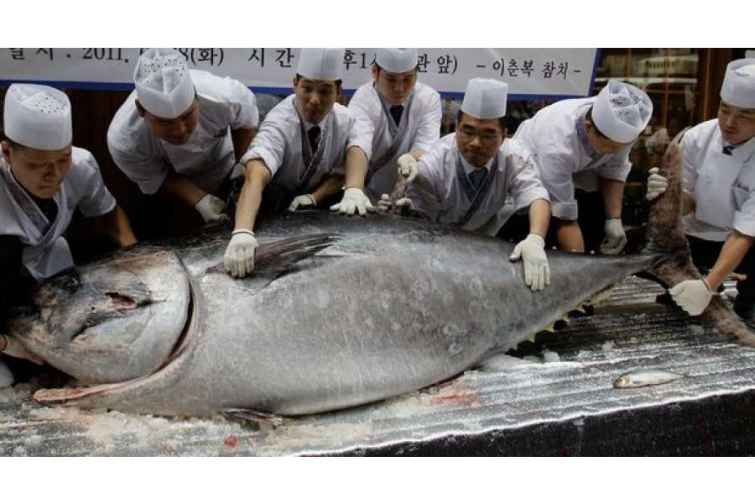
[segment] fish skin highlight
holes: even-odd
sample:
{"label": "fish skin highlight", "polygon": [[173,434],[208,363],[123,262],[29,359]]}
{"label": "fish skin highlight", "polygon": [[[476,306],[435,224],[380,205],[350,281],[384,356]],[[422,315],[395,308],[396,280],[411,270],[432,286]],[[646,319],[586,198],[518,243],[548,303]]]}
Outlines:
{"label": "fish skin highlight", "polygon": [[613,386],[618,389],[625,389],[636,388],[666,384],[685,377],[679,374],[667,371],[649,369],[647,370],[638,370],[623,374],[614,381]]}
{"label": "fish skin highlight", "polygon": [[[221,270],[228,231],[211,233],[160,246],[141,246],[90,266],[103,269],[96,278],[108,278],[109,269],[124,257],[143,267],[123,286],[100,285],[93,292],[110,292],[111,305],[96,304],[97,317],[78,317],[95,325],[117,321],[135,331],[110,332],[108,342],[94,337],[89,353],[108,352],[110,347],[133,347],[133,354],[150,363],[130,368],[113,357],[102,358],[117,368],[108,372],[130,377],[88,386],[36,391],[38,402],[159,415],[206,416],[225,410],[247,410],[284,416],[318,413],[372,402],[417,390],[450,379],[495,354],[511,349],[573,308],[630,275],[644,272],[669,285],[694,275],[683,234],[678,235],[679,213],[673,202],[651,208],[651,245],[644,254],[614,257],[550,252],[551,286],[537,293],[524,286],[521,262],[508,262],[513,244],[415,220],[379,214],[366,219],[343,217],[322,212],[301,212],[264,223],[258,230],[257,269],[252,277],[235,281]],[[37,353],[54,354],[64,371],[84,382],[96,382],[90,368],[101,369],[92,357],[77,369],[76,324],[62,337],[56,333],[46,306],[27,316],[20,326],[35,327],[33,342]],[[747,328],[730,312],[720,311],[714,318],[720,331],[743,340]],[[81,307],[59,295],[60,313],[86,313],[98,296],[77,296],[77,290],[68,293]],[[145,278],[167,279],[159,296],[150,293],[150,303],[130,295]],[[157,315],[161,306],[179,306],[182,299],[189,299],[187,310],[172,319],[173,329],[161,331],[165,322]],[[664,170],[681,172],[678,138],[664,157]],[[162,263],[151,258],[157,253],[182,267],[166,275]],[[680,198],[671,187],[659,200]],[[13,334],[26,344],[28,337],[18,331]],[[81,279],[91,273],[83,266]]]}

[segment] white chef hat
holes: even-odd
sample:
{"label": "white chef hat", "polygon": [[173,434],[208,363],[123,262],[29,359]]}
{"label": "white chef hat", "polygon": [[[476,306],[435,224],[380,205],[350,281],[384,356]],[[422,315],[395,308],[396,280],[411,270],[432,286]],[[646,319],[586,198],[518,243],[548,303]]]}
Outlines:
{"label": "white chef hat", "polygon": [[4,131],[6,136],[14,142],[27,147],[43,150],[60,150],[72,144],[72,122],[70,101],[66,94],[49,86],[33,84],[12,84],[6,92],[4,108]]}
{"label": "white chef hat", "polygon": [[376,59],[376,63],[379,67],[387,72],[394,73],[403,73],[408,72],[417,67],[418,61],[417,49],[413,48],[381,48],[377,50]]}
{"label": "white chef hat", "polygon": [[607,84],[600,92],[593,103],[592,112],[592,121],[599,131],[608,138],[619,143],[625,143],[634,142],[645,128],[651,119],[653,108],[652,102],[646,93],[635,86],[616,80],[609,80]]}
{"label": "white chef hat", "polygon": [[332,81],[341,80],[343,72],[344,49],[334,48],[303,48],[299,54],[299,59],[297,69],[298,74],[307,79]]}
{"label": "white chef hat", "polygon": [[142,106],[150,113],[161,118],[172,119],[179,117],[192,105],[195,97],[195,89],[186,60],[178,51],[171,49],[152,48],[146,51],[139,57],[135,70],[134,79],[138,99]]}
{"label": "white chef hat", "polygon": [[755,108],[755,58],[747,58],[732,61],[728,64],[720,93],[721,99],[728,104],[736,107],[750,109]]}
{"label": "white chef hat", "polygon": [[506,110],[508,91],[508,84],[494,79],[478,78],[473,78],[468,82],[460,111],[479,119],[497,119],[505,116]]}

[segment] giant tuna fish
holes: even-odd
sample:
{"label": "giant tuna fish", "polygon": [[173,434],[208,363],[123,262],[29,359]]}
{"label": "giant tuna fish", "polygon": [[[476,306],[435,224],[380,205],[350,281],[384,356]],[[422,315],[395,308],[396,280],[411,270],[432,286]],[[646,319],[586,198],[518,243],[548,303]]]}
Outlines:
{"label": "giant tuna fish", "polygon": [[[54,279],[37,290],[34,306],[17,314],[10,322],[10,330],[28,349],[77,379],[77,386],[37,391],[36,401],[150,414],[200,416],[241,409],[288,415],[315,413],[362,404],[413,391],[453,377],[492,355],[512,348],[586,300],[631,275],[645,271],[667,285],[696,276],[679,222],[679,147],[671,145],[663,164],[671,186],[651,210],[650,247],[646,253],[621,257],[598,257],[550,252],[551,285],[538,293],[524,286],[522,264],[509,262],[511,243],[388,215],[349,219],[318,212],[287,215],[258,229],[257,269],[253,277],[236,281],[221,270],[228,232],[199,236],[172,246],[143,246],[79,268],[79,272]],[[722,331],[752,345],[755,336],[716,298],[704,316],[712,318]]]}

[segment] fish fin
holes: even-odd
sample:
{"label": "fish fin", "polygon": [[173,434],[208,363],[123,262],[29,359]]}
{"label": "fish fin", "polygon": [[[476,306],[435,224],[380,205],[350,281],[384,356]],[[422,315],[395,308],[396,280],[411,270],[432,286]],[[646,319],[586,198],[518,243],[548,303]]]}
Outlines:
{"label": "fish fin", "polygon": [[[340,238],[338,234],[324,233],[318,233],[283,239],[258,245],[255,255],[255,276],[268,276],[272,273],[275,278],[291,270],[295,264],[316,254],[332,245]],[[224,265],[221,263],[207,269],[205,273],[225,273]]]}
{"label": "fish fin", "polygon": [[273,414],[250,409],[238,408],[229,408],[220,412],[227,420],[244,424],[250,424],[258,430],[261,430],[266,427],[274,429],[282,425],[286,419],[285,417]]}

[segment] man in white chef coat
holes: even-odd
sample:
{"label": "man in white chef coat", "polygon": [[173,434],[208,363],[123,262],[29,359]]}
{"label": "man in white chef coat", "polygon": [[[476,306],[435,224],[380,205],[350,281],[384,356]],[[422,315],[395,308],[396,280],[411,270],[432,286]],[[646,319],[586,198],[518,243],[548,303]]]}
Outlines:
{"label": "man in white chef coat", "polygon": [[126,176],[137,185],[143,194],[164,196],[195,209],[206,224],[227,219],[224,200],[231,176],[240,176],[241,168],[237,162],[247,149],[256,132],[259,117],[254,94],[243,83],[228,77],[222,78],[201,70],[190,70],[184,57],[174,49],[149,49],[140,56],[134,73],[135,89],[114,116],[107,133],[108,147],[115,163]]}
{"label": "man in white chef coat", "polygon": [[430,87],[417,81],[418,54],[415,48],[382,48],[377,50],[372,72],[373,80],[360,87],[349,102],[349,108],[363,127],[359,128],[360,144],[368,146],[369,165],[366,192],[373,202],[377,202],[384,193],[390,193],[395,185],[399,169],[404,176],[410,177],[416,173],[418,160],[440,137],[442,112],[440,94]]}
{"label": "man in white chef coat", "polygon": [[254,269],[254,254],[258,244],[253,231],[262,204],[262,212],[275,213],[285,209],[294,210],[320,205],[344,188],[341,202],[331,206],[332,210],[351,215],[358,212],[361,216],[374,209],[363,189],[367,168],[367,152],[372,146],[360,143],[356,129],[356,121],[350,110],[336,102],[341,90],[344,50],[307,48],[301,50],[294,80],[294,93],[282,101],[268,114],[251,146],[241,159],[244,169],[244,182],[236,204],[235,227],[225,255],[225,269],[231,275],[238,278],[248,276]]}
{"label": "man in white chef coat", "polygon": [[[694,263],[702,271],[707,273],[702,280],[686,280],[672,287],[669,292],[676,303],[693,316],[702,313],[726,277],[734,271],[745,274],[748,278],[737,283],[738,294],[734,306],[736,312],[751,328],[755,329],[755,254],[752,246],[755,235],[755,59],[741,59],[729,62],[720,94],[721,99],[717,118],[701,123],[687,131],[682,138],[683,166],[684,221]],[[649,176],[647,198],[652,201],[667,189],[667,180],[654,168]]]}
{"label": "man in white chef coat", "polygon": [[[550,193],[553,227],[560,250],[585,252],[585,239],[580,224],[596,213],[604,213],[603,236],[598,228],[595,233],[601,254],[615,255],[622,251],[627,241],[621,219],[624,186],[631,167],[629,155],[632,146],[647,125],[652,115],[653,105],[647,94],[634,86],[611,79],[597,96],[584,99],[563,100],[542,109],[521,124],[514,135],[515,139],[525,144],[536,157],[542,181]],[[592,202],[593,208],[583,208],[591,198],[589,194],[598,190],[603,202]],[[579,205],[575,187],[588,192],[582,199],[585,205]]]}
{"label": "man in white chef coat", "polygon": [[526,147],[511,139],[506,139],[505,117],[508,86],[499,80],[476,78],[469,81],[461,108],[456,132],[443,137],[420,159],[416,176],[409,184],[406,197],[391,204],[405,207],[436,222],[453,225],[469,231],[482,232],[487,223],[496,217],[508,197],[512,198],[516,209],[529,209],[529,235],[518,243],[510,259],[524,261],[524,281],[533,290],[541,290],[550,283],[549,267],[544,247],[550,216],[548,193],[539,179],[534,159]]}
{"label": "man in white chef coat", "polygon": [[[71,250],[64,236],[76,209],[93,220],[94,228],[120,246],[130,246],[136,242],[127,217],[105,186],[96,161],[89,151],[72,146],[72,125],[70,101],[64,93],[51,87],[32,84],[12,84],[6,93],[4,108],[4,137],[0,162],[0,289],[0,353],[39,362],[39,358],[28,353],[18,342],[4,334],[7,308],[27,285],[42,281],[74,266]],[[13,376],[4,367],[0,372],[2,385],[10,385]]]}

